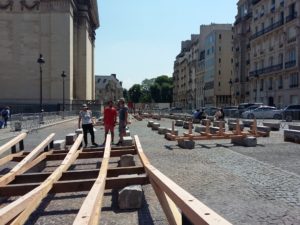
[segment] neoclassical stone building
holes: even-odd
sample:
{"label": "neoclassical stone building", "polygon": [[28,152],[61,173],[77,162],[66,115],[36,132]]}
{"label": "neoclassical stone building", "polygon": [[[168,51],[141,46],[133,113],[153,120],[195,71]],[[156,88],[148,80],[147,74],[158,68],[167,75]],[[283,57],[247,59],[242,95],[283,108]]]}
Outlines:
{"label": "neoclassical stone building", "polygon": [[[1,91],[0,100],[11,103],[25,103],[34,104],[39,103],[40,93],[40,84],[43,87],[42,96],[44,104],[60,104],[62,101],[62,71],[66,72],[67,76],[65,79],[65,95],[66,103],[76,102],[78,100],[95,100],[94,51],[95,31],[99,26],[99,20],[97,2],[96,0],[0,0],[0,89]],[[42,79],[40,79],[40,68],[37,62],[40,54],[42,54],[45,62],[42,66]]]}

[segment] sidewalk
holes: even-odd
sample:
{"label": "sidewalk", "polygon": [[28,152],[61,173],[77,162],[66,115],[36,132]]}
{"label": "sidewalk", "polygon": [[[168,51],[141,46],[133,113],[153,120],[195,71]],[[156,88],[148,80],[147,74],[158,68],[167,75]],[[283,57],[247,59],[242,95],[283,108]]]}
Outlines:
{"label": "sidewalk", "polygon": [[76,116],[69,118],[59,121],[49,124],[41,125],[40,127],[32,129],[33,130],[27,130],[23,129],[20,131],[12,131],[12,129],[9,124],[8,124],[7,128],[4,128],[0,129],[0,141],[4,141],[8,139],[12,138],[20,134],[21,133],[25,132],[27,133],[32,131],[35,130],[43,129],[44,128],[58,124],[70,121],[78,119],[78,117]]}

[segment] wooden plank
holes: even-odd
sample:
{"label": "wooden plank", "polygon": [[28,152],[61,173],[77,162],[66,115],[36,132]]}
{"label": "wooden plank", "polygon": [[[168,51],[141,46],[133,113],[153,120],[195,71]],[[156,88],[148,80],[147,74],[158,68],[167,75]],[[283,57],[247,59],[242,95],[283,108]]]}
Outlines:
{"label": "wooden plank", "polygon": [[0,155],[7,151],[8,150],[9,150],[14,146],[16,145],[21,141],[27,136],[27,133],[22,133],[20,134],[8,142],[1,146],[0,147]]}
{"label": "wooden plank", "polygon": [[98,224],[98,222],[100,218],[100,211],[102,204],[103,196],[105,188],[105,185],[110,156],[111,148],[110,144],[111,142],[111,136],[109,133],[106,138],[106,142],[105,149],[98,178],[97,179],[84,201],[73,223],[73,225],[96,224]]}
{"label": "wooden plank", "polygon": [[83,136],[84,135],[80,134],[73,145],[63,161],[57,169],[40,185],[28,193],[19,198],[11,203],[0,209],[0,221],[4,224],[8,223],[14,219],[13,223],[17,224],[19,223],[21,224],[25,222],[29,216],[36,208],[51,189],[53,185],[61,176],[63,172],[67,170],[70,166],[76,159],[79,153],[78,148],[82,142]]}
{"label": "wooden plank", "polygon": [[4,165],[5,164],[8,162],[12,161],[14,157],[21,156],[24,152],[25,151],[20,151],[20,152],[8,155],[2,158],[0,158],[0,166]]}
{"label": "wooden plank", "polygon": [[[152,166],[144,153],[142,149],[137,135],[134,136],[138,154],[144,166],[145,166],[146,172],[149,177],[149,179],[154,181],[157,186],[160,190],[162,192],[166,193],[168,196],[185,215],[192,223],[197,224],[223,224],[221,225],[232,224],[226,220],[204,204],[198,200],[193,196],[183,189],[170,179],[159,171],[159,170]],[[176,215],[173,216],[176,217]]]}
{"label": "wooden plank", "polygon": [[[60,181],[67,180],[88,179],[97,178],[99,171],[99,169],[93,169],[89,170],[80,170],[68,171],[64,172],[61,178],[60,177]],[[49,172],[41,172],[37,173],[27,173],[20,175],[16,176],[14,181],[10,183],[14,184],[27,183],[28,183],[28,181],[32,182],[30,183],[41,182],[51,175],[51,173]],[[107,177],[113,177],[124,174],[140,174],[145,173],[144,167],[139,166],[135,166],[133,167],[125,167],[109,168],[107,172]]]}
{"label": "wooden plank", "polygon": [[14,179],[16,175],[20,174],[25,171],[28,167],[30,162],[36,158],[44,149],[52,141],[55,134],[53,133],[52,133],[33,150],[20,162],[9,171],[10,172],[6,174],[0,178],[0,186],[2,186],[9,183],[10,182]]}

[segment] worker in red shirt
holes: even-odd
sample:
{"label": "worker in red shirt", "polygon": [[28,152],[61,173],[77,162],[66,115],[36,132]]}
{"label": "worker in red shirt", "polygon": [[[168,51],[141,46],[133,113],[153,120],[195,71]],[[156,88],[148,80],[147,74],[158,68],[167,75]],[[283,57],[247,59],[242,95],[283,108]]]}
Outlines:
{"label": "worker in red shirt", "polygon": [[105,107],[104,112],[104,121],[105,135],[103,145],[104,146],[106,141],[106,137],[109,131],[110,131],[111,135],[112,145],[114,141],[114,128],[116,124],[117,120],[117,112],[115,108],[114,106],[113,108],[113,103],[114,102],[110,101],[108,102],[108,106]]}

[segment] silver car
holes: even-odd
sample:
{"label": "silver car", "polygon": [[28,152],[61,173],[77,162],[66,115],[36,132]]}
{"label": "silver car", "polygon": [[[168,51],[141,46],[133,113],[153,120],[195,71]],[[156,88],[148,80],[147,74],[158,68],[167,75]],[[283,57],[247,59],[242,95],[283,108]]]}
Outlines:
{"label": "silver car", "polygon": [[266,119],[281,119],[282,117],[282,110],[279,110],[275,108],[277,107],[265,106],[261,106],[257,108],[252,110],[248,110],[242,113],[242,118],[253,119],[253,118]]}

